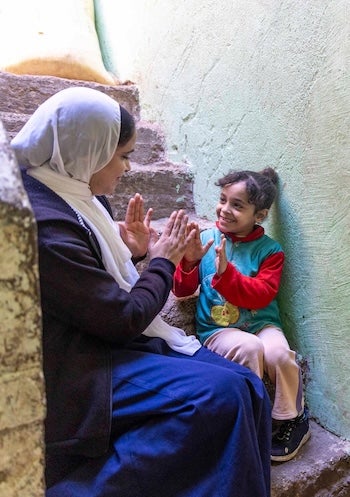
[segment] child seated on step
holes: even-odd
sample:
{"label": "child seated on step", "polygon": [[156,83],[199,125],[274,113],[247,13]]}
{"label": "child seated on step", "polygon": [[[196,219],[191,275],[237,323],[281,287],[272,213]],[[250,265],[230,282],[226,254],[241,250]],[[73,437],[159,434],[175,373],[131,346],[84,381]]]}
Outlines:
{"label": "child seated on step", "polygon": [[196,229],[196,235],[175,271],[173,291],[177,297],[190,296],[200,287],[196,313],[196,330],[201,343],[209,349],[226,358],[249,368],[262,378],[265,372],[276,389],[272,412],[273,424],[278,426],[273,435],[271,457],[272,461],[286,461],[293,458],[310,437],[308,416],[304,404],[301,372],[296,360],[296,354],[290,348],[282,329],[276,297],[279,289],[284,260],[284,254],[280,244],[266,235],[261,224],[267,216],[276,194],[278,177],[273,168],[267,168],[260,172],[249,171],[232,171],[216,182],[221,190],[216,210],[217,220],[215,226],[200,233],[198,225],[193,222],[188,229]]}

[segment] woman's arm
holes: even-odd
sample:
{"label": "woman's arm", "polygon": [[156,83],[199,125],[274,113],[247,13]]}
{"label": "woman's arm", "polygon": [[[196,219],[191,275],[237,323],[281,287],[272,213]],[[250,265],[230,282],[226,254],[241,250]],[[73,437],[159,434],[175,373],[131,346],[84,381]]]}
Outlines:
{"label": "woman's arm", "polygon": [[82,227],[81,230],[71,223],[56,221],[39,225],[39,241],[40,281],[43,311],[66,323],[73,328],[97,336],[102,339],[119,344],[124,344],[141,334],[163,307],[167,299],[172,283],[172,278],[175,267],[173,263],[164,258],[154,258],[129,293],[121,288],[111,275],[103,268],[101,268],[89,245],[88,240]]}
{"label": "woman's arm", "polygon": [[188,219],[183,211],[174,211],[171,215],[162,235],[151,240],[149,249],[150,255],[149,267],[144,271],[129,292],[123,289],[105,269],[91,244],[87,228],[79,224],[74,217],[67,217],[44,219],[38,221],[40,278],[43,310],[58,320],[65,322],[67,326],[99,337],[104,340],[120,344],[127,343],[142,333],[156,316],[165,304],[172,286],[172,279],[176,264],[180,261],[194,233],[185,234]]}

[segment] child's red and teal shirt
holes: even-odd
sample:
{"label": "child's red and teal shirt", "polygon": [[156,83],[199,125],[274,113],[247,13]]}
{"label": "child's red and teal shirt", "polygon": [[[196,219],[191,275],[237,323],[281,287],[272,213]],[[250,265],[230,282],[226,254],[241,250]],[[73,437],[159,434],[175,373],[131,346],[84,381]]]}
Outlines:
{"label": "child's red and teal shirt", "polygon": [[209,239],[214,239],[214,243],[198,265],[189,272],[184,272],[182,261],[175,270],[173,291],[176,296],[182,297],[194,294],[200,284],[196,313],[196,330],[200,340],[203,344],[208,337],[220,329],[228,327],[237,328],[254,334],[267,326],[281,327],[278,305],[276,299],[279,287],[284,261],[284,254],[280,244],[267,236],[261,226],[257,226],[248,236],[241,238],[229,233],[225,233],[226,241],[226,254],[229,262],[226,271],[220,276],[216,275],[215,261],[216,253],[214,248],[220,244],[222,232],[216,227],[208,229],[201,233],[201,240],[204,245]]}

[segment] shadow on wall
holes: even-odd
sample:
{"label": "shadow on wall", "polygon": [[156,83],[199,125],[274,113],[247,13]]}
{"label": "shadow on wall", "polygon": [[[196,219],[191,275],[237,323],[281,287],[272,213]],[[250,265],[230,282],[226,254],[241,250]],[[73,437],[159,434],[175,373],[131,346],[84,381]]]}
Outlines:
{"label": "shadow on wall", "polygon": [[307,328],[306,323],[309,318],[308,314],[309,310],[308,305],[311,289],[308,283],[313,272],[312,258],[307,246],[297,215],[282,185],[281,185],[273,208],[270,212],[270,231],[272,236],[281,243],[285,253],[285,262],[278,299],[283,328],[291,348],[296,351],[298,363],[301,367],[305,386],[310,379],[310,365],[313,359],[309,356],[310,350],[307,341]]}

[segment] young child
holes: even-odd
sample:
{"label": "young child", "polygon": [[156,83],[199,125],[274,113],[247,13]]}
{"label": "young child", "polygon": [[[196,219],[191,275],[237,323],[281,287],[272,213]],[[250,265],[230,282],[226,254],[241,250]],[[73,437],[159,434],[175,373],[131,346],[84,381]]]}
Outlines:
{"label": "young child", "polygon": [[272,412],[273,423],[279,428],[273,433],[271,459],[275,461],[286,461],[293,458],[310,437],[309,421],[304,402],[301,373],[295,359],[295,352],[291,350],[283,333],[276,298],[278,292],[284,260],[284,254],[279,243],[268,237],[260,225],[267,216],[276,194],[278,176],[271,167],[260,172],[248,171],[232,171],[215,183],[222,189],[216,209],[217,218],[216,226],[201,233],[197,224],[191,223],[189,229],[196,229],[196,236],[175,271],[173,293],[179,297],[192,295],[200,285],[196,316],[196,329],[200,340],[206,347],[230,360],[246,366],[262,378],[265,372],[275,387],[275,395]]}

